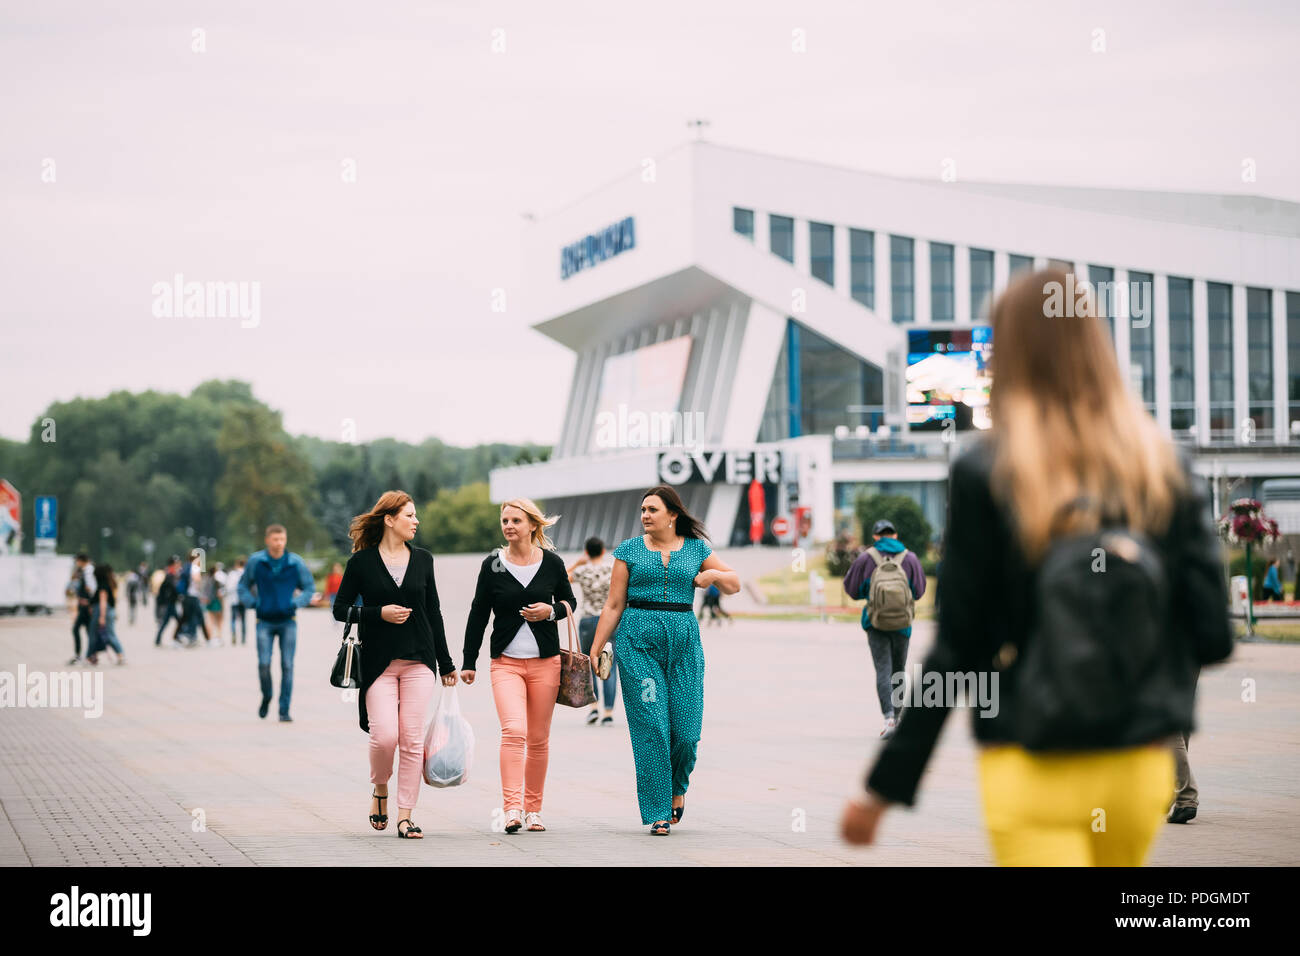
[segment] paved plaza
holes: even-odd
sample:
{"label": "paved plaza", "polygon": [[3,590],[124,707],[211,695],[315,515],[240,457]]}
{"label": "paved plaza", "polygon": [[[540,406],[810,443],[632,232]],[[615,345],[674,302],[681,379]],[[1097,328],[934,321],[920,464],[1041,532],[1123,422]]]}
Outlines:
{"label": "paved plaza", "polygon": [[[424,842],[398,840],[393,817],[385,833],[370,831],[367,738],[357,727],[356,707],[326,681],[340,632],[326,610],[301,611],[292,724],[259,719],[255,646],[154,649],[151,609],[135,623],[118,627],[130,663],[103,667],[103,716],[51,707],[0,709],[0,865],[711,865],[985,865],[991,862],[981,827],[968,713],[953,714],[927,773],[918,810],[887,815],[878,847],[850,850],[836,835],[844,798],[858,784],[881,727],[865,637],[855,624],[744,619],[703,630],[707,667],[704,730],[684,820],[667,839],[649,837],[638,820],[631,749],[620,703],[613,728],[586,727],[582,710],[557,709],[544,811],[549,832],[508,836],[492,829],[499,819],[498,724],[486,681],[458,690],[478,739],[470,782],[445,791],[423,787],[415,819],[425,830]],[[1155,865],[1294,864],[1300,861],[1300,646],[1240,643],[1232,660],[1201,675],[1199,731],[1190,753],[1201,794],[1201,814],[1192,825],[1165,827],[1150,860]],[[48,617],[0,619],[0,671],[61,672],[71,654],[70,619],[61,612]],[[478,558],[440,557],[437,569],[447,625],[457,663]],[[915,661],[932,639],[932,625],[920,622],[912,650]],[[1253,681],[1255,702],[1241,700],[1246,679]]]}

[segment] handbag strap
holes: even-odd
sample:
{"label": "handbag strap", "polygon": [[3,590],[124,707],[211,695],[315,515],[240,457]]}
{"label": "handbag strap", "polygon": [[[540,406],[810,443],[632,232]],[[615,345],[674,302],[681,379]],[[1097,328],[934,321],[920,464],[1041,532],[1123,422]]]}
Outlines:
{"label": "handbag strap", "polygon": [[572,608],[567,601],[563,600],[559,602],[566,610],[566,619],[568,634],[568,640],[569,644],[568,649],[571,654],[575,652],[576,628],[574,624],[574,616]]}
{"label": "handbag strap", "polygon": [[[347,644],[352,627],[352,618],[355,605],[349,605],[346,615],[345,626],[342,638],[343,643]],[[361,641],[357,640],[356,643],[359,645]]]}

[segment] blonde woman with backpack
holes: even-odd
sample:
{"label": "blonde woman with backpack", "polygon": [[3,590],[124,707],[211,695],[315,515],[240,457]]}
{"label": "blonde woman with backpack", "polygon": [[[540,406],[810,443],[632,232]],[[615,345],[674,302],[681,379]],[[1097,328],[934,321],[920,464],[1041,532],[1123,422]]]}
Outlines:
{"label": "blonde woman with backpack", "polygon": [[904,672],[916,602],[926,591],[926,579],[919,559],[899,541],[896,530],[888,518],[875,521],[872,530],[874,544],[855,559],[844,579],[845,592],[852,598],[867,598],[862,617],[862,625],[866,632],[876,674],[876,690],[884,721],[881,737],[890,738],[896,730],[897,715],[893,706],[892,689],[894,675]]}
{"label": "blonde woman with backpack", "polygon": [[[1136,866],[1144,861],[1174,794],[1173,737],[1191,731],[1197,669],[1230,655],[1232,643],[1220,546],[1210,525],[1204,483],[1192,475],[1124,378],[1089,294],[1062,318],[1060,290],[1077,287],[1058,269],[1017,277],[993,306],[992,427],[951,468],[938,634],[924,672],[998,677],[996,707],[972,709],[983,810],[994,856],[999,865]],[[863,792],[846,806],[841,831],[850,843],[871,844],[886,806],[914,803],[919,782],[953,700],[909,707],[869,772]]]}

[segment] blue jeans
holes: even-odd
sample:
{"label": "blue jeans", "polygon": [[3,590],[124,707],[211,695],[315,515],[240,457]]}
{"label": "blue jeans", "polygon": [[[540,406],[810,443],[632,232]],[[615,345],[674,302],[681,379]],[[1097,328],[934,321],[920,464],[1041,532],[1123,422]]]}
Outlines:
{"label": "blue jeans", "polygon": [[115,632],[115,608],[111,606],[107,608],[106,621],[102,643],[100,639],[99,622],[100,613],[99,608],[96,604],[92,610],[87,655],[98,653],[107,647],[111,647],[119,656],[123,656],[122,648]]}
{"label": "blue jeans", "polygon": [[[177,612],[175,600],[168,602],[163,602],[159,607],[159,624],[155,640],[155,645],[160,645],[164,630],[169,622],[173,620],[177,620],[179,625],[180,616]],[[176,639],[174,634],[172,639]]]}
{"label": "blue jeans", "polygon": [[234,645],[236,634],[236,625],[238,625],[240,639],[240,643],[246,643],[246,616],[247,607],[239,603],[235,603],[230,606],[231,617],[230,618],[231,627],[232,647]]}
{"label": "blue jeans", "polygon": [[904,672],[910,636],[900,631],[883,631],[868,627],[867,635],[876,675],[876,689],[883,716],[887,718],[896,716],[893,700],[893,675]]}
{"label": "blue jeans", "polygon": [[256,627],[256,638],[259,675],[263,700],[270,700],[273,695],[271,672],[271,662],[273,646],[276,636],[280,638],[281,688],[279,703],[279,712],[282,717],[288,716],[293,682],[293,664],[296,645],[296,621],[291,619],[286,621],[269,622],[258,620]]}
{"label": "blue jeans", "polygon": [[[578,630],[581,647],[584,654],[589,654],[593,646],[599,615],[580,618]],[[617,667],[611,667],[610,676],[602,682],[595,674],[594,667],[596,663],[593,659],[593,680],[596,685],[603,688],[604,704],[606,710],[612,710],[616,699],[617,685]],[[613,639],[606,642],[613,649]],[[598,703],[600,695],[598,692]]]}

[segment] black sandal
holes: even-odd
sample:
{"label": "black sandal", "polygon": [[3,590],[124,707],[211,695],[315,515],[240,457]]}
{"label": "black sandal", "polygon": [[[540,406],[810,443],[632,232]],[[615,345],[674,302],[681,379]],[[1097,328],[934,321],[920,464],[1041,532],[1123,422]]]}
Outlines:
{"label": "black sandal", "polygon": [[[397,827],[397,831],[399,838],[417,838],[411,836],[412,833],[417,834],[422,834],[421,828],[415,826],[409,818],[404,818],[398,821]],[[402,827],[403,822],[407,824],[407,830],[403,832]]]}
{"label": "black sandal", "polygon": [[672,808],[672,823],[679,823],[684,815],[684,800],[682,806]]}
{"label": "black sandal", "polygon": [[[369,814],[369,820],[374,830],[381,831],[386,829],[388,818],[387,814]],[[372,791],[372,797],[380,802],[380,808],[382,811],[382,803],[388,799],[387,795],[381,796]]]}
{"label": "black sandal", "polygon": [[650,835],[655,836],[665,836],[670,835],[671,830],[669,822],[661,821],[652,825],[650,831]]}

